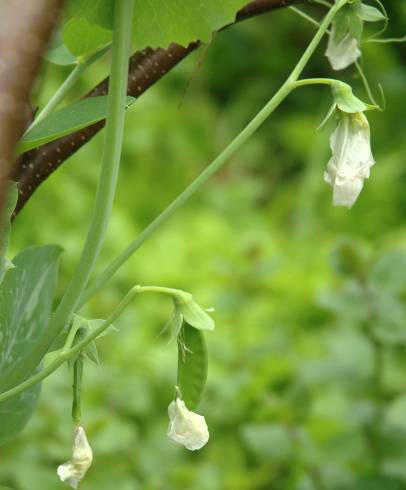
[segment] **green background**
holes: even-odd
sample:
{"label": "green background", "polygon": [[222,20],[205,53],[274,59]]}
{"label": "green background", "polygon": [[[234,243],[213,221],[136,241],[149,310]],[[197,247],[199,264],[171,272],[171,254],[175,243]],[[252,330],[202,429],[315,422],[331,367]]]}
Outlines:
{"label": "green background", "polygon": [[[206,416],[211,436],[207,447],[193,454],[167,439],[167,411],[176,377],[176,346],[161,329],[171,314],[171,303],[162,296],[139,297],[116,324],[120,331],[98,341],[102,367],[87,365],[84,381],[83,419],[94,454],[94,464],[80,487],[84,490],[172,490],[182,488],[197,490],[389,490],[406,488],[406,226],[406,185],[405,45],[364,43],[363,64],[375,94],[380,81],[386,96],[386,112],[368,112],[376,166],[353,210],[331,207],[331,189],[323,181],[323,172],[329,157],[328,139],[334,124],[315,132],[332,101],[327,88],[307,87],[293,93],[228,165],[124,266],[111,283],[89,303],[84,313],[91,318],[105,318],[133,284],[154,284],[190,290],[202,306],[215,306],[216,331],[206,333],[210,355],[208,387],[198,411]],[[119,187],[109,231],[98,269],[114,257],[217,155],[280,86],[314,33],[313,27],[286,9],[245,22],[217,35],[207,52],[192,55],[137,101],[128,112]],[[81,249],[90,216],[99,166],[103,134],[97,136],[42,185],[13,225],[12,252],[32,244],[57,243],[65,247],[58,293],[63,293]],[[56,475],[56,467],[69,458],[73,425],[71,421],[71,376],[66,366],[44,382],[38,410],[19,439],[0,448],[0,484],[15,490],[64,489]],[[36,94],[41,107],[62,81],[70,69],[46,66]],[[404,36],[406,23],[405,5],[396,0],[385,2],[391,18],[388,36]],[[107,73],[108,61],[103,59],[89,70],[69,97],[73,101]],[[306,69],[305,77],[334,76],[324,56],[325,41]],[[341,74],[358,96],[365,98],[364,88],[352,67]]]}

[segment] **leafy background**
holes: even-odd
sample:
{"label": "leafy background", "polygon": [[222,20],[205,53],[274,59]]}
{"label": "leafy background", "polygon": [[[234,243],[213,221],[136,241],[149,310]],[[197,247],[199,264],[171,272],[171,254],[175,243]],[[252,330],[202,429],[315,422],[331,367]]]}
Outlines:
{"label": "leafy background", "polygon": [[[166,439],[167,410],[176,377],[176,345],[160,332],[171,311],[171,304],[161,297],[140,297],[116,324],[121,331],[99,341],[102,368],[89,365],[85,374],[83,418],[96,457],[81,489],[170,490],[177,488],[243,490],[394,490],[406,488],[406,364],[405,360],[406,228],[404,222],[406,203],[404,89],[406,82],[405,45],[365,44],[363,63],[373,87],[382,82],[387,100],[387,111],[369,113],[376,165],[356,206],[350,211],[331,207],[331,190],[321,179],[329,155],[328,138],[331,127],[318,133],[314,131],[330,104],[329,92],[310,87],[294,93],[237,156],[124,267],[111,284],[88,305],[86,314],[94,318],[105,318],[134,283],[166,285],[190,290],[201,304],[216,307],[217,330],[207,333],[210,357],[208,386],[199,411],[205,415],[212,435],[209,444],[198,453],[190,453]],[[199,70],[196,66],[201,53],[196,53],[135,103],[128,112],[122,168],[114,213],[99,268],[114,256],[217,154],[281,84],[313,33],[313,28],[286,9],[246,22],[216,36]],[[58,243],[64,247],[59,294],[67,282],[81,248],[92,205],[103,134],[98,135],[45,183],[13,225],[12,248],[15,252],[30,244]],[[38,411],[18,439],[0,448],[0,484],[15,490],[63,489],[56,476],[56,466],[69,458],[73,425],[70,418],[71,378],[66,367],[44,383]],[[37,98],[42,106],[63,80],[70,68],[46,65]],[[73,101],[106,74],[108,64],[101,59],[84,76],[70,97]],[[405,34],[405,7],[395,0],[386,2],[392,20],[388,35]],[[331,75],[321,47],[306,71],[306,76]],[[365,94],[354,69],[346,70],[343,78],[354,85],[357,96]],[[191,87],[182,95],[192,77]]]}

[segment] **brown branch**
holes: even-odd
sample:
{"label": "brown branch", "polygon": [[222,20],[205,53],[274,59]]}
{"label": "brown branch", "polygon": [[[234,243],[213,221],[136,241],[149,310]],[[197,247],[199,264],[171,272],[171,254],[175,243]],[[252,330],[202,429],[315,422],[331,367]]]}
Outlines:
{"label": "brown branch", "polygon": [[[42,182],[83,145],[93,137],[104,125],[104,120],[88,127],[40,147],[24,154],[15,166],[13,175],[13,179],[19,182],[19,199],[13,217],[15,217]],[[130,59],[128,86],[128,94],[138,97],[153,85],[182,60],[199,46],[198,42],[190,44],[186,49],[174,43],[167,49],[148,49],[135,53]],[[236,18],[236,22],[282,7],[295,3],[295,0],[255,0],[239,11]],[[85,96],[88,97],[107,94],[108,79],[106,79]]]}
{"label": "brown branch", "polygon": [[58,15],[63,4],[63,0],[9,0],[1,3],[0,10],[0,215],[3,208],[7,183],[12,165],[15,159],[15,146],[31,116],[29,102],[30,91],[41,61],[43,51],[49,39],[53,27],[58,19]]}

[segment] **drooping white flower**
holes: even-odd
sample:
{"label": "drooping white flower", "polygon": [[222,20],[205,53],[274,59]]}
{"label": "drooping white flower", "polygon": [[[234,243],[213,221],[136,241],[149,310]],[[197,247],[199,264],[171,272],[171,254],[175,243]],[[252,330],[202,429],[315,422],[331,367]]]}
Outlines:
{"label": "drooping white flower", "polygon": [[208,428],[204,417],[200,415],[188,410],[183,400],[176,398],[176,400],[171,402],[168,408],[168,412],[170,421],[167,435],[174,441],[182,445],[191,451],[200,449],[208,442],[209,436]]}
{"label": "drooping white flower", "polygon": [[80,426],[75,430],[73,448],[72,459],[58,467],[57,473],[61,481],[65,482],[72,488],[77,489],[80,481],[82,480],[92,463],[93,457],[92,451],[87,439],[84,428]]}
{"label": "drooping white flower", "polygon": [[356,38],[352,36],[350,32],[347,32],[341,39],[337,39],[335,22],[333,22],[330,32],[328,42],[327,49],[325,54],[334,70],[338,71],[346,68],[356,61],[361,56],[361,52],[358,46],[358,42]]}
{"label": "drooping white flower", "polygon": [[368,120],[362,112],[356,113],[348,113],[339,111],[340,118],[337,127],[330,137],[330,144],[332,152],[332,156],[327,166],[327,170],[324,175],[324,180],[333,187],[333,205],[338,206],[345,206],[351,209],[362,189],[364,179],[368,178],[370,174],[370,168],[375,163],[372,154],[370,144],[370,130]]}

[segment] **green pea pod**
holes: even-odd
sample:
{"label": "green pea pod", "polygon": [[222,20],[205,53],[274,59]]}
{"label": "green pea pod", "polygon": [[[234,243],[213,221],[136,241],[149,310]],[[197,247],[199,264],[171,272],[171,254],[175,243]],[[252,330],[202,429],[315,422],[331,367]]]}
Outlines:
{"label": "green pea pod", "polygon": [[177,383],[181,396],[189,410],[194,410],[198,405],[203,393],[207,377],[208,365],[207,349],[203,332],[185,323],[178,337],[178,370]]}

